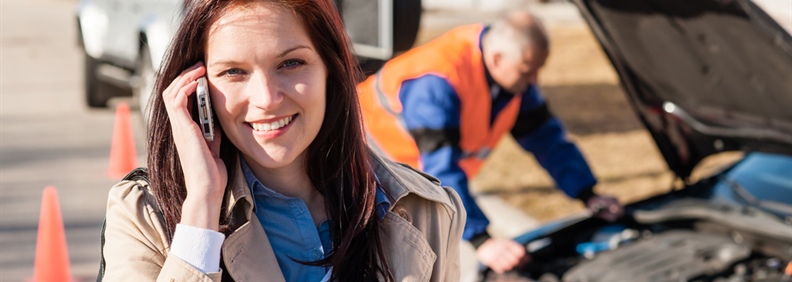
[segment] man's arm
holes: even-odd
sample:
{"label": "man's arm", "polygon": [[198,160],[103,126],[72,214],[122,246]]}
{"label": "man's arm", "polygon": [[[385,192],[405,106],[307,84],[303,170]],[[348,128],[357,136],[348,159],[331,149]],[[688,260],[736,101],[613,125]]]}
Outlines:
{"label": "man's arm", "polygon": [[469,241],[476,236],[484,233],[489,222],[485,215],[477,205],[469,191],[468,180],[464,172],[459,166],[459,161],[462,154],[459,144],[460,138],[460,101],[453,87],[443,78],[433,75],[426,75],[419,78],[404,82],[399,93],[399,97],[403,106],[402,118],[409,132],[415,141],[421,154],[420,159],[422,166],[422,170],[438,178],[444,186],[450,186],[457,192],[467,212],[467,216],[462,238]]}
{"label": "man's arm", "polygon": [[578,147],[566,139],[564,130],[560,121],[552,115],[536,86],[532,86],[524,95],[521,106],[520,114],[512,133],[519,144],[526,150],[532,152],[537,160],[553,178],[557,186],[566,193],[569,197],[579,199],[595,216],[611,222],[621,217],[623,213],[623,208],[616,198],[606,195],[597,195],[593,189],[597,182]]}
{"label": "man's arm", "polygon": [[579,196],[590,196],[591,190],[597,182],[581,152],[576,145],[566,139],[565,132],[559,119],[553,116],[548,108],[547,104],[534,84],[523,95],[519,115],[516,123],[511,132],[521,147],[533,154],[537,160],[553,178],[557,186],[573,199]]}

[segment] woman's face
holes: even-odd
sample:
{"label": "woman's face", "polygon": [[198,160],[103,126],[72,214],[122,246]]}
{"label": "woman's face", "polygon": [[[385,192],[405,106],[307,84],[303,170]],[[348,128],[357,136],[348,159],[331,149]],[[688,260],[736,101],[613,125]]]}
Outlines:
{"label": "woman's face", "polygon": [[299,19],[289,10],[275,5],[260,2],[234,7],[224,13],[210,26],[206,48],[206,63],[212,101],[223,131],[251,165],[268,169],[276,169],[299,165],[306,149],[319,132],[325,112],[325,87],[327,75],[326,67]]}

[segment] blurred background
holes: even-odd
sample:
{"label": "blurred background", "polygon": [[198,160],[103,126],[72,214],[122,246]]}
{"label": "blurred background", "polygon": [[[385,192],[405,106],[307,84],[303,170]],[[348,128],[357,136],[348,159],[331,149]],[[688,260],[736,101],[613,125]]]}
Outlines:
{"label": "blurred background", "polygon": [[[23,281],[32,277],[42,188],[51,184],[58,189],[73,276],[83,281],[94,280],[99,269],[100,247],[99,240],[108,189],[118,180],[107,176],[114,125],[115,106],[122,102],[132,105],[131,117],[138,166],[145,166],[145,137],[144,124],[138,112],[140,103],[131,97],[108,98],[106,107],[87,107],[84,87],[85,53],[80,44],[76,13],[79,0],[1,0],[0,10],[0,281]],[[492,22],[507,11],[518,8],[530,10],[544,20],[550,34],[551,54],[540,76],[540,85],[554,111],[564,122],[573,140],[579,145],[600,181],[599,191],[616,195],[624,202],[632,202],[668,190],[674,179],[649,135],[629,108],[615,73],[576,8],[564,0],[422,0],[420,18],[414,44],[424,43],[458,25],[479,22]],[[520,150],[513,140],[505,138],[474,183],[481,197],[509,203],[511,208],[539,223],[582,212],[583,206],[568,199],[554,188],[551,180],[530,155]],[[736,159],[728,154],[706,162],[702,169],[715,169]],[[758,3],[772,7],[767,11],[790,9],[789,1],[765,0]],[[789,30],[792,19],[780,18],[781,24]],[[130,91],[126,89],[103,89],[102,91]]]}

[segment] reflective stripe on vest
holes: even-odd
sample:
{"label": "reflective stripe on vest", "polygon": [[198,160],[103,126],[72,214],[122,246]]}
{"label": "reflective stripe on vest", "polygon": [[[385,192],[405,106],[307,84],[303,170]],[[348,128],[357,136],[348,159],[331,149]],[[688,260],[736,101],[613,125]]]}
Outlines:
{"label": "reflective stripe on vest", "polygon": [[483,148],[477,151],[471,152],[463,152],[462,156],[461,156],[463,159],[474,158],[478,159],[483,161],[484,160],[488,157],[492,150],[488,147],[483,147]]}
{"label": "reflective stripe on vest", "polygon": [[380,77],[381,73],[381,69],[374,74],[375,82],[374,88],[381,106],[389,113],[395,116],[396,116],[400,117],[401,115],[393,110],[390,106],[390,104],[387,99],[387,98],[382,90],[381,85],[381,79]]}

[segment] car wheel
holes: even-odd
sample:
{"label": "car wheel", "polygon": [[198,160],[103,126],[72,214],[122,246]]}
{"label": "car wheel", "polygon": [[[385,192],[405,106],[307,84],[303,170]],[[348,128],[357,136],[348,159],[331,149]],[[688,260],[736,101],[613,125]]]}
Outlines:
{"label": "car wheel", "polygon": [[154,88],[155,79],[156,73],[151,62],[151,55],[148,48],[142,48],[139,64],[137,70],[137,82],[134,88],[134,95],[137,100],[138,98],[140,112],[145,123],[147,123],[149,118],[148,113],[149,105],[149,101]]}
{"label": "car wheel", "polygon": [[97,77],[97,69],[100,64],[99,60],[93,58],[87,54],[84,55],[84,84],[86,103],[89,108],[104,108],[111,97],[101,89],[100,85],[101,81]]}

